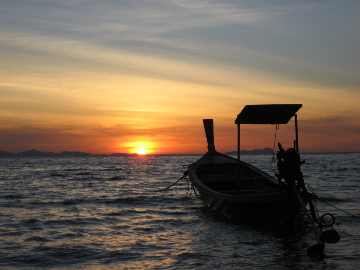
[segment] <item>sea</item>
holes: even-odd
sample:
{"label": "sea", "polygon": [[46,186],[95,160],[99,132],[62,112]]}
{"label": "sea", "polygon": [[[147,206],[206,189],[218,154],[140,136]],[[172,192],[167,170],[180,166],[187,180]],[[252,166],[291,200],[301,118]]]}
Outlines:
{"label": "sea", "polygon": [[[262,222],[234,221],[209,209],[185,179],[180,179],[190,164],[196,161],[202,155],[168,155],[61,157],[20,157],[0,158],[0,269],[199,269],[360,269],[360,153],[319,153],[301,155],[306,162],[302,167],[305,182],[310,185],[319,197],[317,205],[320,214],[331,213],[336,219],[333,228],[341,235],[340,243],[326,244],[324,257],[309,258],[306,248],[317,243],[313,230],[282,230]],[[242,159],[272,174],[277,167],[272,162],[272,155],[242,155]]]}

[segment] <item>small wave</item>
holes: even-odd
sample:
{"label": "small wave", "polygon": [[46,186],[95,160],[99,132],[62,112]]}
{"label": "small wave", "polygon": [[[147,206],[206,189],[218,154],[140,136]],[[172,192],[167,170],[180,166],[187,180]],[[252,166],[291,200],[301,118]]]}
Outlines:
{"label": "small wave", "polygon": [[50,262],[52,262],[56,265],[72,264],[77,262],[81,259],[90,259],[98,256],[101,252],[95,249],[90,248],[85,245],[70,245],[64,244],[59,246],[47,246],[37,247],[34,251],[42,254],[44,258]]}
{"label": "small wave", "polygon": [[25,241],[29,241],[44,242],[50,242],[51,240],[47,238],[38,236],[31,236],[33,237],[29,237],[24,240]]}
{"label": "small wave", "polygon": [[64,169],[64,171],[75,171],[88,170],[88,168],[67,168],[69,169]]}
{"label": "small wave", "polygon": [[97,218],[79,218],[75,219],[62,219],[45,221],[44,224],[47,225],[83,225],[96,223],[101,222],[101,220]]}
{"label": "small wave", "polygon": [[351,168],[338,168],[335,170],[341,172],[346,171],[350,171],[353,169]]}
{"label": "small wave", "polygon": [[85,235],[81,233],[64,233],[66,234],[62,234],[61,237],[62,238],[71,238],[84,237]]}
{"label": "small wave", "polygon": [[19,199],[23,197],[22,195],[4,195],[3,197],[6,199]]}
{"label": "small wave", "polygon": [[126,198],[119,198],[110,200],[106,200],[103,202],[108,203],[124,203],[128,204],[143,203],[143,199],[139,198],[128,197]]}
{"label": "small wave", "polygon": [[38,222],[39,222],[39,220],[34,218],[29,219],[31,220],[25,220],[24,223],[29,224],[34,224]]}
{"label": "small wave", "polygon": [[135,226],[134,225],[133,230],[138,231],[150,231],[154,230],[154,228],[150,226],[146,226],[143,225],[139,226]]}
{"label": "small wave", "polygon": [[320,202],[321,201],[328,202],[353,202],[353,200],[348,198],[344,199],[345,198],[341,198],[327,197],[319,197]]}
{"label": "small wave", "polygon": [[1,233],[0,236],[22,236],[24,233],[21,231],[12,231],[14,232],[9,232]]}
{"label": "small wave", "polygon": [[67,177],[68,175],[60,173],[50,173],[49,176],[56,177]]}
{"label": "small wave", "polygon": [[136,194],[133,194],[133,196],[129,197],[130,193],[127,197],[122,197],[114,199],[103,199],[105,200],[97,199],[101,202],[103,202],[109,204],[113,203],[124,204],[136,205],[137,204],[149,204],[147,205],[156,204],[164,201],[170,203],[181,201],[182,201],[182,198],[166,198],[160,197],[156,195],[153,196],[149,195],[144,195],[143,196],[144,192],[140,192]]}
{"label": "small wave", "polygon": [[100,171],[117,171],[126,170],[123,168],[105,168],[103,169],[98,170]]}
{"label": "small wave", "polygon": [[54,198],[54,200],[36,201],[31,201],[27,202],[28,205],[37,206],[39,207],[55,205],[72,205],[86,203],[94,203],[99,202],[99,199],[95,198],[96,199],[88,198],[69,199],[60,200],[56,200],[61,198]]}
{"label": "small wave", "polygon": [[104,214],[106,216],[119,216],[123,213],[119,212],[113,212]]}
{"label": "small wave", "polygon": [[61,202],[61,204],[66,205],[74,205],[78,203],[77,200],[76,200],[66,199],[68,200],[63,200],[65,201]]}
{"label": "small wave", "polygon": [[121,175],[122,176],[114,176],[109,179],[110,180],[120,180],[125,179],[125,176]]}
{"label": "small wave", "polygon": [[80,172],[78,173],[73,174],[75,175],[93,175],[93,173],[89,172]]}
{"label": "small wave", "polygon": [[143,253],[132,252],[128,252],[120,251],[114,250],[116,251],[109,251],[102,254],[103,258],[99,259],[104,263],[110,263],[116,261],[122,261],[133,260],[138,259],[143,257]]}

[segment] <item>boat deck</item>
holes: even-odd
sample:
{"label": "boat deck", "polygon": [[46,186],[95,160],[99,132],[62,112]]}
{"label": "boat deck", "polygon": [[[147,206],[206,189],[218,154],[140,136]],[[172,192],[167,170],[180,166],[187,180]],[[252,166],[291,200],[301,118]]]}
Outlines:
{"label": "boat deck", "polygon": [[257,173],[256,172],[245,167],[240,173],[240,177],[238,177],[237,164],[233,163],[229,163],[225,164],[209,164],[198,167],[197,174],[199,180],[211,189],[224,194],[235,195],[258,194],[279,194],[279,188],[273,181],[266,177]]}

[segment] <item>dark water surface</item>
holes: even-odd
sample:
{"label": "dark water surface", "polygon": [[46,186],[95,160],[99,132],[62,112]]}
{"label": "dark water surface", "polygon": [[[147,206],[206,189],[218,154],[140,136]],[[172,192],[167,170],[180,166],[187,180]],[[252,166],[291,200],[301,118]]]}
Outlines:
{"label": "dark water surface", "polygon": [[[347,212],[340,211],[320,201],[318,205],[320,213],[332,212],[336,217],[335,229],[342,235],[339,243],[326,245],[325,258],[308,258],[305,248],[316,243],[313,231],[288,232],[248,223],[240,224],[225,219],[205,207],[200,198],[188,192],[188,182],[182,181],[165,192],[154,192],[170,185],[182,176],[188,165],[197,160],[201,156],[193,155],[113,157],[19,158],[0,158],[0,269],[232,269],[360,269],[360,220],[346,213],[360,216],[360,153],[343,154],[302,154],[307,163],[302,167],[306,182],[311,184],[321,199]],[[269,172],[275,167],[270,164],[271,156],[259,155],[247,155],[243,159]]]}

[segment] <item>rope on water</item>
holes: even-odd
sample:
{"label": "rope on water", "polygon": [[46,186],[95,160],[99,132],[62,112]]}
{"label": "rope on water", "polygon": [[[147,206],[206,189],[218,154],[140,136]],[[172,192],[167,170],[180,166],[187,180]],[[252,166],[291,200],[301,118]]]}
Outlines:
{"label": "rope on water", "polygon": [[179,178],[176,182],[165,188],[160,190],[156,190],[153,192],[161,192],[166,190],[177,184],[179,181],[185,179],[187,177],[188,173],[189,172],[185,171],[182,177]]}
{"label": "rope on water", "polygon": [[330,206],[331,206],[337,209],[338,210],[343,212],[353,217],[358,218],[360,219],[360,217],[352,214],[335,206],[329,203],[322,199],[318,198],[319,200],[329,205]]}

